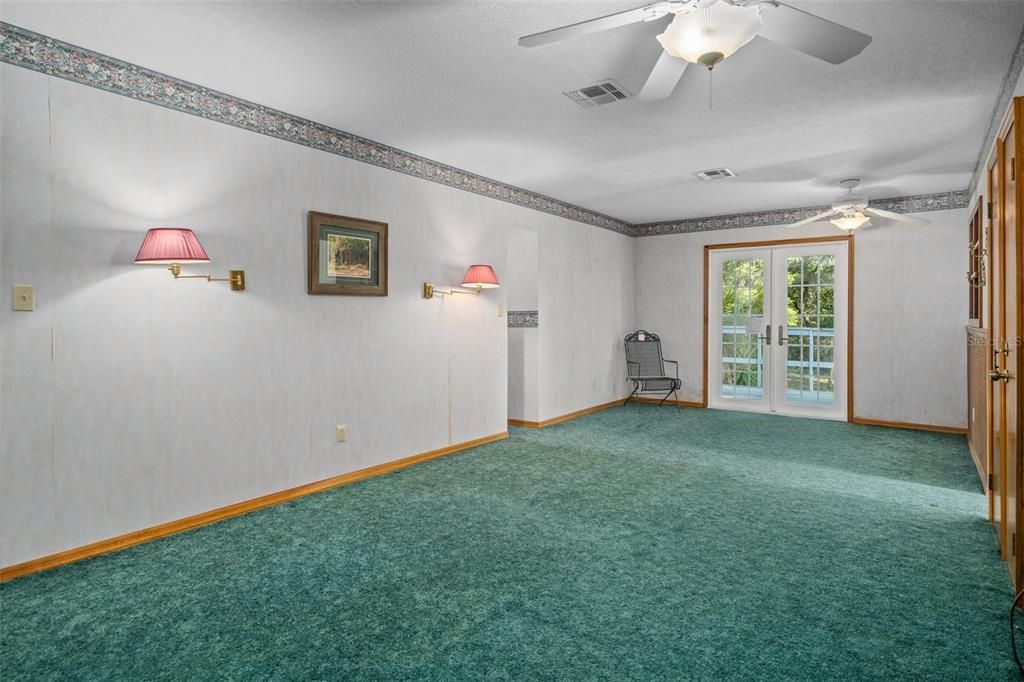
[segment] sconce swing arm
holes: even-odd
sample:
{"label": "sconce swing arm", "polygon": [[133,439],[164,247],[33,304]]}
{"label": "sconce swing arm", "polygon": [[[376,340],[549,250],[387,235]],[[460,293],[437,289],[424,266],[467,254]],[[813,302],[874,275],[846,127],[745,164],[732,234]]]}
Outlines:
{"label": "sconce swing arm", "polygon": [[245,289],[245,275],[243,270],[230,270],[228,278],[216,278],[209,274],[203,275],[185,275],[181,274],[181,264],[177,263],[173,263],[168,268],[175,279],[204,279],[208,282],[229,282],[231,290],[236,291],[241,291]]}
{"label": "sconce swing arm", "polygon": [[475,287],[471,290],[450,289],[448,290],[435,289],[433,284],[425,282],[423,288],[423,298],[428,299],[432,298],[436,295],[445,296],[449,296],[457,294],[470,295],[479,295],[481,291],[481,287]]}

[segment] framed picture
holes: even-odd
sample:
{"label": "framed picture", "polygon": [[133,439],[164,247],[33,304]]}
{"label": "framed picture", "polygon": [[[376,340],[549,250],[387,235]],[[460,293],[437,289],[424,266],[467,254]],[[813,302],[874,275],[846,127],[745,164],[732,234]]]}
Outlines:
{"label": "framed picture", "polygon": [[388,224],[380,222],[310,211],[308,233],[308,294],[388,296]]}

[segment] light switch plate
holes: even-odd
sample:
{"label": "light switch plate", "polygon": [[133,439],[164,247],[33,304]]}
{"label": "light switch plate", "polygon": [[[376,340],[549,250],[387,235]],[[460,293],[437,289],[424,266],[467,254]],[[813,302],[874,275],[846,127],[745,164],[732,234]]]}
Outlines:
{"label": "light switch plate", "polygon": [[340,443],[345,441],[347,437],[347,425],[341,424],[336,426],[336,442]]}
{"label": "light switch plate", "polygon": [[12,288],[12,298],[13,310],[18,311],[34,311],[34,287],[25,285],[17,285]]}

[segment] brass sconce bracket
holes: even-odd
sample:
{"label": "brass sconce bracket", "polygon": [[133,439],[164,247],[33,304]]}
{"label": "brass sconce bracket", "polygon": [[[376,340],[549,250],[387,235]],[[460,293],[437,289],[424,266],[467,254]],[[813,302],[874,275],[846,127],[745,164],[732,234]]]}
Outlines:
{"label": "brass sconce bracket", "polygon": [[432,299],[435,295],[442,296],[448,296],[456,294],[471,295],[479,295],[481,290],[480,286],[468,291],[466,290],[451,289],[446,291],[444,290],[435,289],[433,283],[425,282],[423,286],[423,299]]}
{"label": "brass sconce bracket", "polygon": [[215,278],[211,275],[181,275],[181,265],[177,263],[173,263],[168,268],[175,279],[204,279],[208,282],[229,282],[230,289],[233,291],[245,291],[245,274],[243,270],[230,270],[228,278]]}
{"label": "brass sconce bracket", "polygon": [[966,277],[971,288],[980,288],[987,285],[986,265],[988,253],[987,250],[979,240],[968,245],[969,256],[976,265],[976,270],[966,273]]}

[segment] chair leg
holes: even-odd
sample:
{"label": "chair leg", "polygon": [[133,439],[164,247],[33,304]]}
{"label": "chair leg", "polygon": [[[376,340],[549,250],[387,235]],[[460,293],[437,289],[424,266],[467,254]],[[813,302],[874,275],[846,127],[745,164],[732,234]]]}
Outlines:
{"label": "chair leg", "polygon": [[672,390],[675,395],[675,397],[677,408],[681,409],[681,405],[679,399],[678,393],[676,390]]}
{"label": "chair leg", "polygon": [[673,394],[674,390],[670,390],[661,400],[658,405],[663,405],[666,400]]}
{"label": "chair leg", "polygon": [[626,406],[630,401],[637,393],[637,387],[634,387],[634,389],[630,395],[624,402],[622,406]]}

